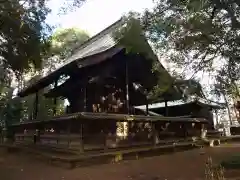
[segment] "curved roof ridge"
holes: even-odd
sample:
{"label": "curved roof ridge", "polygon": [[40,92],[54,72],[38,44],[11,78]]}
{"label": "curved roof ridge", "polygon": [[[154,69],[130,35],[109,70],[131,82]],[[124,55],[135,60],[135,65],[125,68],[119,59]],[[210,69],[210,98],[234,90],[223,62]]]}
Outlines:
{"label": "curved roof ridge", "polygon": [[77,51],[84,48],[95,41],[107,34],[108,34],[113,30],[114,30],[118,27],[124,24],[125,20],[124,22],[123,18],[120,18],[120,19],[109,26],[98,33],[91,37],[85,41],[78,47],[74,50],[73,54],[77,53],[75,52]]}

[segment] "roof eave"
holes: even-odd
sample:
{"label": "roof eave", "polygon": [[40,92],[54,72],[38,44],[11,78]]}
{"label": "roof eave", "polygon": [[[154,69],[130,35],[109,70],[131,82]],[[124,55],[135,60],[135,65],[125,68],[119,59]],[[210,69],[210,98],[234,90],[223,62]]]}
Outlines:
{"label": "roof eave", "polygon": [[[27,87],[19,92],[18,93],[17,95],[20,97],[24,97],[30,94],[32,94],[38,92],[39,89],[43,89],[38,87],[40,86],[44,86],[45,87],[53,83],[57,78],[63,74],[65,74],[67,69],[71,67],[77,67],[77,65],[75,61],[68,64],[58,69],[57,70],[50,73],[46,76],[45,76],[40,79],[35,83]],[[41,85],[42,84],[44,85]]]}

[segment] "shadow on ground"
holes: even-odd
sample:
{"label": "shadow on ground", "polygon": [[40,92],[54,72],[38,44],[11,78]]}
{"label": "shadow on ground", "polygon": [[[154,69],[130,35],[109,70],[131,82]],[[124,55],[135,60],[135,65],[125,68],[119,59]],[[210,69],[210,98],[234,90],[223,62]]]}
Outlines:
{"label": "shadow on ground", "polygon": [[[219,147],[212,148],[198,149],[172,154],[153,157],[136,160],[124,161],[120,163],[114,164],[97,165],[92,167],[78,168],[70,170],[51,166],[43,162],[40,162],[26,155],[20,153],[12,154],[4,152],[0,152],[0,179],[7,180],[74,180],[131,180],[165,180],[163,179],[172,180],[191,180],[204,179],[204,173],[205,163],[208,157],[211,157],[215,163],[219,163],[230,156],[239,152],[240,145],[235,144],[233,145],[223,145]],[[240,170],[228,170],[225,172],[225,176],[236,180],[240,175]]]}

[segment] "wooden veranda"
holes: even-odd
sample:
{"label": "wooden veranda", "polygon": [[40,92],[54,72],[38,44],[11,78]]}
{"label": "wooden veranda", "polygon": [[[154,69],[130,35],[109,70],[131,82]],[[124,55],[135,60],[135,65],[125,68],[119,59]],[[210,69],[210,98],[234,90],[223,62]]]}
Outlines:
{"label": "wooden veranda", "polygon": [[[11,127],[15,133],[15,142],[20,143],[40,144],[46,146],[50,146],[61,147],[69,149],[79,149],[80,152],[97,150],[125,148],[130,147],[146,145],[157,145],[165,142],[186,141],[193,137],[200,138],[203,127],[207,122],[205,119],[172,117],[154,116],[129,115],[123,114],[92,113],[84,112],[80,112],[78,113],[70,114],[43,121],[35,121],[13,124]],[[38,136],[36,142],[34,142],[34,136]]]}

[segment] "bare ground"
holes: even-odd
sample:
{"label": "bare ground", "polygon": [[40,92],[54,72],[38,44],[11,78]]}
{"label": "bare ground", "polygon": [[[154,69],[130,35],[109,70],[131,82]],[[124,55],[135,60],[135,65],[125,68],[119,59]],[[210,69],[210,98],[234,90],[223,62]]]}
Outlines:
{"label": "bare ground", "polygon": [[[0,180],[166,180],[191,180],[204,179],[204,170],[206,159],[211,156],[216,163],[229,156],[240,152],[240,145],[225,145],[221,147],[204,149],[200,150],[200,149],[176,153],[170,155],[166,155],[130,161],[125,161],[118,164],[112,164],[100,165],[82,168],[78,168],[71,170],[55,167],[22,154],[14,154],[0,153]],[[237,180],[240,175],[240,170],[238,171],[231,171],[226,172],[226,176]]]}

